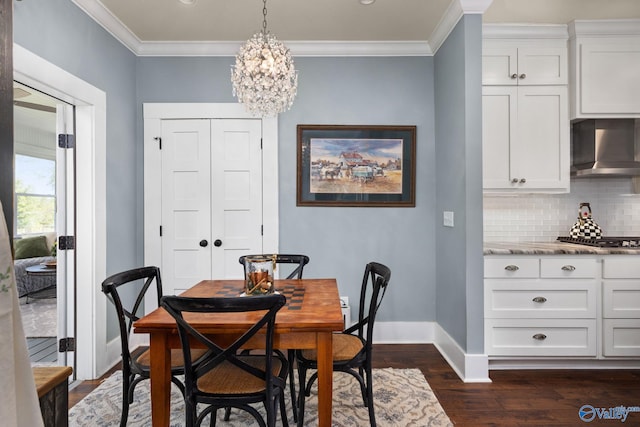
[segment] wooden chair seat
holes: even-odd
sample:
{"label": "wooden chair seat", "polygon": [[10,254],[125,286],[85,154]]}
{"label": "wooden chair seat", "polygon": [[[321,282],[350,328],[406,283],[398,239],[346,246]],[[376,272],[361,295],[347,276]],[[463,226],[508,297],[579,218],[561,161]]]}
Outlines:
{"label": "wooden chair seat", "polygon": [[[180,368],[184,366],[184,358],[182,349],[171,349],[171,368]],[[136,362],[140,365],[146,367],[150,367],[150,351],[151,350],[147,349],[136,358]],[[202,356],[207,350],[201,349],[192,349],[191,353],[194,360]]]}
{"label": "wooden chair seat", "polygon": [[[357,336],[340,333],[335,333],[333,336],[333,362],[346,361],[354,359],[364,348],[364,342]],[[317,351],[314,349],[309,349],[301,352],[303,358],[309,361],[317,361]]]}
{"label": "wooden chair seat", "polygon": [[[198,379],[198,388],[202,391],[206,393],[222,395],[234,395],[260,393],[265,393],[265,381],[228,362],[224,362],[217,366],[204,376]],[[237,358],[248,364],[261,370],[265,370],[265,356],[245,356]],[[282,367],[279,359],[273,359],[272,371],[274,376],[278,375]]]}

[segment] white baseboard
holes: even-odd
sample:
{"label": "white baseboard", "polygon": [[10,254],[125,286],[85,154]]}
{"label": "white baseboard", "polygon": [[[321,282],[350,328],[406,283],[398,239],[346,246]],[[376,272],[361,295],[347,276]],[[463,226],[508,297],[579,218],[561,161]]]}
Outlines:
{"label": "white baseboard", "polygon": [[434,344],[444,358],[463,381],[467,383],[476,382],[490,382],[488,366],[488,357],[484,354],[467,354],[459,345],[437,322],[435,325],[435,335]]}
{"label": "white baseboard", "polygon": [[491,382],[488,375],[488,357],[483,354],[466,354],[458,344],[436,322],[375,322],[374,343],[379,344],[403,344],[414,343],[418,344],[433,343],[441,354],[460,378],[465,382]]}
{"label": "white baseboard", "polygon": [[375,327],[373,340],[375,344],[402,344],[431,343],[434,341],[434,333],[433,335],[434,326],[434,322],[376,322]]}

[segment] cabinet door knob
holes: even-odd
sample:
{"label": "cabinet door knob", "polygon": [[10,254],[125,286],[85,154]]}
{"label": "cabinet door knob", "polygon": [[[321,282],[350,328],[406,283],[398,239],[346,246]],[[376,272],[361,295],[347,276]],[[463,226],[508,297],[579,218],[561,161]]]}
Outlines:
{"label": "cabinet door knob", "polygon": [[538,333],[539,334],[534,334],[532,338],[536,340],[537,340],[541,341],[546,339],[548,337],[544,334]]}
{"label": "cabinet door knob", "polygon": [[216,239],[214,242],[214,246],[219,247],[222,245],[222,241],[220,239]]}
{"label": "cabinet door knob", "polygon": [[516,265],[507,265],[506,267],[505,265],[505,270],[513,272],[519,270],[519,267]]}
{"label": "cabinet door knob", "polygon": [[564,271],[573,271],[577,268],[575,266],[571,265],[565,265],[560,268]]}
{"label": "cabinet door knob", "polygon": [[208,241],[204,239],[199,242],[199,246],[203,247],[207,247],[208,245]]}
{"label": "cabinet door knob", "polygon": [[521,178],[519,182],[522,184],[526,183],[526,179],[525,178]]}
{"label": "cabinet door knob", "polygon": [[512,73],[511,77],[510,75],[511,79],[517,79],[518,77],[518,75],[514,73],[513,75]]}
{"label": "cabinet door knob", "polygon": [[515,184],[516,183],[519,181],[518,178],[514,178],[510,181]]}
{"label": "cabinet door knob", "polygon": [[538,303],[543,303],[547,301],[547,299],[545,297],[539,296],[538,297],[534,297],[532,301]]}
{"label": "cabinet door knob", "polygon": [[525,79],[526,78],[526,74],[525,73],[521,73],[523,74],[520,74],[519,78],[521,79]]}

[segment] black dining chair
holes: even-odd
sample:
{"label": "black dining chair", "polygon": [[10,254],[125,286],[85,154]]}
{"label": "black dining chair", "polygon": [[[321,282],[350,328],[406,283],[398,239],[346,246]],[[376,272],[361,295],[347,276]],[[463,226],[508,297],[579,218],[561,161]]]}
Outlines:
{"label": "black dining chair", "polygon": [[[301,254],[262,254],[258,255],[245,255],[239,257],[239,262],[245,270],[246,275],[246,267],[245,263],[247,258],[249,259],[259,257],[266,260],[275,258],[276,265],[282,267],[282,265],[293,265],[295,268],[287,274],[286,279],[301,279],[303,274],[304,267],[309,263],[309,257]],[[295,350],[288,350],[289,368],[289,379],[291,402],[293,413],[294,422],[297,422],[297,405],[294,370]],[[227,415],[224,419],[229,420],[229,414],[227,410]]]}
{"label": "black dining chair", "polygon": [[[129,340],[133,323],[139,318],[145,296],[149,292],[156,292],[158,307],[162,296],[162,282],[159,268],[154,266],[148,266],[124,271],[113,275],[105,279],[102,283],[102,291],[113,304],[115,308],[119,324],[122,360],[123,396],[120,426],[125,427],[127,422],[129,407],[133,400],[135,387],[141,381],[149,378],[150,370],[150,353],[148,349],[136,355],[130,353]],[[171,361],[171,380],[180,390],[184,396],[184,384],[175,376],[184,374],[182,350],[172,350]],[[203,350],[198,350],[197,354],[202,354]]]}
{"label": "black dining chair", "polygon": [[[211,425],[215,427],[217,410],[221,408],[237,408],[247,412],[262,426],[275,427],[277,410],[279,405],[283,426],[288,427],[288,422],[284,399],[284,392],[288,370],[288,362],[283,355],[273,350],[273,339],[276,313],[286,302],[284,295],[272,294],[252,297],[229,297],[195,298],[175,296],[164,296],[161,303],[168,313],[175,318],[182,347],[185,365],[185,418],[187,427],[200,426],[207,415],[211,416]],[[238,331],[239,336],[231,343],[215,343],[197,329],[197,316],[208,313],[223,314],[253,312],[262,311],[261,315],[255,323],[248,324],[246,330]],[[260,339],[265,351],[261,354],[242,354],[239,350],[251,339]],[[206,353],[198,358],[193,358],[191,349],[193,344],[206,348]],[[251,404],[262,402],[266,411],[266,425],[262,416]],[[198,413],[198,404],[203,404],[207,406]]]}
{"label": "black dining chair", "polygon": [[[368,409],[371,427],[376,427],[373,397],[372,370],[372,342],[375,318],[389,283],[391,272],[389,268],[377,262],[371,262],[366,265],[361,287],[358,317],[358,322],[343,331],[333,335],[333,370],[350,374],[357,380],[360,386],[364,404]],[[306,374],[308,369],[317,369],[317,350],[296,350],[296,360],[300,385],[297,425],[301,427],[304,422],[305,397],[310,395],[312,384],[317,378],[317,372],[313,374],[307,383]]]}

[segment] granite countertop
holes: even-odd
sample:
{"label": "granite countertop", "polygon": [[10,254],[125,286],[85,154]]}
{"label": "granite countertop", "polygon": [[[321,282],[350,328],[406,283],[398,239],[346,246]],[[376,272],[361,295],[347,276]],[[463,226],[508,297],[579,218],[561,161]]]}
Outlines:
{"label": "granite countertop", "polygon": [[484,255],[556,255],[560,254],[583,255],[608,255],[612,254],[629,255],[640,255],[640,248],[629,249],[625,248],[602,248],[576,244],[559,242],[484,242]]}

